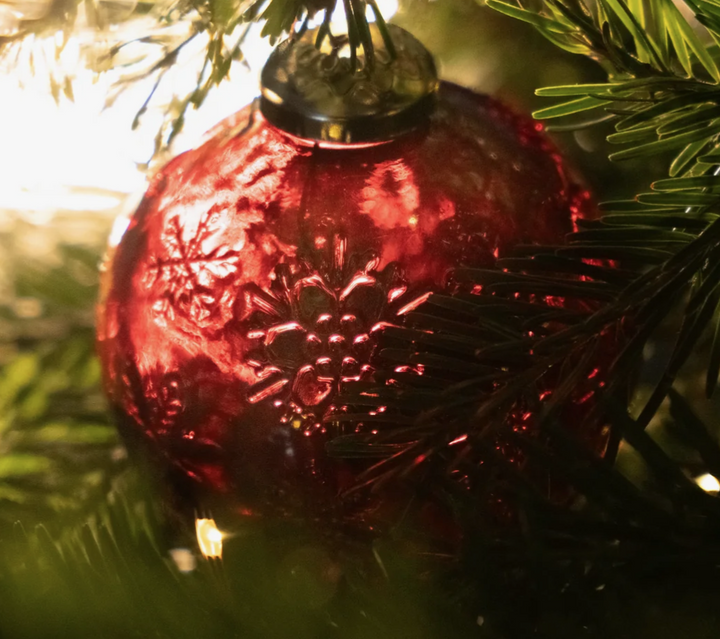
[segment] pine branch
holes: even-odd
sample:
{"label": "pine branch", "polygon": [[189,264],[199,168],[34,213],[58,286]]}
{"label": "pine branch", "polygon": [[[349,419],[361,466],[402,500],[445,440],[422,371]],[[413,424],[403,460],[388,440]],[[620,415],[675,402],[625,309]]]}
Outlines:
{"label": "pine branch", "polygon": [[[158,497],[134,476],[117,488],[105,507],[87,524],[67,527],[58,535],[41,526],[31,529],[17,524],[0,552],[0,594],[4,600],[0,631],[5,637],[42,638],[65,633],[77,638],[115,636],[202,637],[362,637],[393,638],[398,636],[509,639],[532,634],[541,637],[611,636],[617,639],[657,636],[659,629],[697,639],[707,635],[687,624],[692,617],[706,633],[717,630],[714,601],[717,595],[717,539],[710,537],[697,545],[679,537],[671,550],[663,542],[665,529],[658,527],[659,536],[617,523],[562,517],[534,502],[530,491],[525,492],[522,529],[476,530],[474,542],[459,565],[446,562],[447,558],[413,552],[418,540],[399,537],[377,543],[373,549],[339,547],[330,552],[318,542],[318,531],[309,523],[280,525],[249,520],[224,539],[222,561],[199,558],[190,537],[169,540],[163,535]],[[167,543],[197,566],[184,573],[170,560]]]}
{"label": "pine branch", "polygon": [[[153,85],[133,120],[132,127],[137,128],[150,106],[164,110],[164,119],[156,134],[153,158],[167,149],[182,130],[189,109],[198,109],[204,102],[211,90],[228,79],[234,64],[244,62],[243,46],[253,23],[264,23],[262,34],[274,43],[283,36],[296,37],[307,31],[309,21],[319,13],[324,15],[317,43],[318,48],[330,34],[330,19],[337,0],[174,0],[170,3],[140,2],[133,12],[111,13],[101,1],[63,0],[52,4],[51,10],[43,19],[23,20],[13,35],[0,38],[0,62],[12,66],[24,51],[32,62],[39,38],[55,37],[58,31],[63,31],[63,40],[55,45],[55,63],[59,61],[69,37],[76,37],[83,42],[87,57],[83,62],[98,73],[116,71],[120,76],[107,99],[105,107],[110,107],[127,88],[143,80],[153,79]],[[351,58],[356,65],[359,49],[364,51],[368,65],[373,66],[374,50],[366,15],[368,7],[372,10],[388,50],[393,55],[394,46],[376,2],[372,0],[344,0]],[[202,46],[205,55],[195,57],[195,71],[184,70],[197,78],[194,88],[183,95],[174,91],[169,105],[159,104],[156,95],[160,86],[173,85],[171,77],[181,53],[192,44]],[[73,99],[73,78],[49,60],[47,74],[54,100]],[[141,56],[127,60],[122,55],[130,45],[144,47]],[[80,9],[90,29],[77,20]],[[132,27],[133,38],[128,40],[126,35],[130,30],[117,27]]]}
{"label": "pine branch", "polygon": [[[361,431],[330,443],[334,454],[382,458],[366,473],[365,484],[382,484],[436,463],[442,471],[473,479],[483,469],[476,485],[493,486],[491,469],[508,465],[494,450],[510,443],[527,452],[526,464],[544,463],[552,474],[568,482],[615,522],[620,516],[653,528],[660,518],[675,527],[685,520],[688,502],[700,508],[691,514],[717,522],[717,505],[680,475],[665,482],[678,468],[662,456],[644,432],[689,356],[716,314],[720,248],[720,227],[709,205],[692,200],[693,188],[706,188],[707,179],[684,178],[689,194],[654,213],[636,213],[638,202],[606,204],[609,211],[599,222],[588,222],[561,247],[519,247],[516,256],[500,260],[495,271],[459,270],[454,277],[465,291],[481,286],[483,295],[434,296],[409,316],[408,327],[388,330],[382,337],[395,345],[391,358],[423,369],[422,377],[406,376],[389,386],[368,387],[345,398],[350,406],[387,407],[379,421],[409,424],[402,428],[383,429],[374,423],[374,432]],[[580,458],[589,463],[587,444],[574,444],[570,455],[555,459],[570,433],[553,425],[585,395],[598,403],[577,432],[607,418],[643,456],[664,486],[658,494],[633,497],[614,488],[623,484],[621,475],[605,470],[591,481],[574,471]],[[664,371],[636,421],[630,418],[624,406],[633,369],[639,369],[645,345],[681,306],[684,317]],[[516,415],[528,411],[534,416],[529,431],[539,433],[544,445],[517,432]],[[717,380],[717,351],[710,352],[707,388],[713,389]],[[626,342],[617,358],[609,362],[601,353],[615,350],[615,341]],[[365,422],[361,409],[339,418],[354,422]],[[654,504],[659,494],[670,509],[659,513]],[[656,182],[659,193],[675,180]],[[558,309],[556,299],[563,299],[566,309]]]}
{"label": "pine branch", "polygon": [[59,249],[60,264],[55,269],[24,263],[13,285],[20,299],[33,300],[39,307],[37,319],[28,319],[5,312],[2,349],[11,353],[0,365],[0,532],[21,518],[28,524],[53,517],[69,521],[84,520],[105,497],[115,479],[125,467],[115,430],[110,421],[100,387],[100,370],[94,351],[92,312],[97,293],[97,252],[65,245]]}
{"label": "pine branch", "polygon": [[[645,10],[643,3],[626,4],[621,0],[600,3],[594,10],[580,2],[566,3],[556,0],[544,0],[535,11],[492,0],[488,1],[489,6],[509,15],[529,22],[558,46],[600,61],[609,73],[607,84],[572,85],[538,89],[538,96],[566,98],[558,104],[541,109],[534,114],[537,119],[572,118],[569,123],[561,125],[562,129],[582,128],[600,121],[613,121],[617,130],[607,141],[626,147],[610,155],[610,160],[617,161],[671,152],[675,155],[669,169],[670,177],[703,175],[712,169],[712,155],[720,132],[717,54],[715,46],[707,46],[672,1],[653,0]],[[720,31],[720,14],[711,2],[699,0],[686,3],[703,26],[706,36],[715,39]],[[646,194],[638,200],[656,208],[685,203],[678,194],[658,195]],[[688,195],[689,206],[713,203],[712,195]],[[664,183],[664,191],[685,190],[684,183]],[[592,112],[604,111],[600,118]]]}

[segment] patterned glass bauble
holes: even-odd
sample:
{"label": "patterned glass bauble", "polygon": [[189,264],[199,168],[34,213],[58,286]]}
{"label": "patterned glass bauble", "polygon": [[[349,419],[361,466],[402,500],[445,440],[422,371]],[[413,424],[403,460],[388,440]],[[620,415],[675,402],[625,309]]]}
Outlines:
{"label": "patterned glass bauble", "polygon": [[237,507],[254,511],[317,512],[336,509],[339,492],[351,485],[359,465],[329,458],[325,444],[341,433],[331,416],[344,408],[337,398],[352,385],[374,380],[377,372],[377,336],[389,325],[403,324],[405,313],[419,306],[430,292],[445,290],[451,270],[458,266],[491,267],[497,258],[519,243],[559,243],[588,206],[588,195],[572,182],[561,160],[536,123],[516,115],[497,101],[450,84],[441,84],[435,109],[427,125],[386,143],[355,145],[309,143],[272,127],[252,105],[218,126],[203,145],[176,158],[156,174],[120,242],[111,252],[104,277],[98,336],[107,392],[128,438],[141,440],[202,492],[229,495]]}

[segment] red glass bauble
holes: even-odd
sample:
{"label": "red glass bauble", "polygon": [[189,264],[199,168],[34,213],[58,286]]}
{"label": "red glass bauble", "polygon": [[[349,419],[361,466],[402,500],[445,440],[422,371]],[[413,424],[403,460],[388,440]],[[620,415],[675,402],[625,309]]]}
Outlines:
{"label": "red glass bauble", "polygon": [[558,243],[588,205],[588,196],[570,180],[561,160],[536,123],[516,115],[496,101],[450,84],[441,84],[435,112],[426,127],[389,142],[363,146],[310,144],[271,127],[253,105],[218,126],[203,145],[174,159],[154,176],[145,196],[108,263],[100,308],[98,336],[107,392],[126,433],[139,438],[204,491],[230,495],[239,508],[302,513],[335,508],[338,493],[352,484],[357,467],[327,457],[325,443],[341,433],[328,417],[344,408],[338,404],[339,393],[354,384],[375,378],[377,334],[387,325],[398,324],[433,291],[445,290],[451,270],[457,266],[488,267],[517,243]]}

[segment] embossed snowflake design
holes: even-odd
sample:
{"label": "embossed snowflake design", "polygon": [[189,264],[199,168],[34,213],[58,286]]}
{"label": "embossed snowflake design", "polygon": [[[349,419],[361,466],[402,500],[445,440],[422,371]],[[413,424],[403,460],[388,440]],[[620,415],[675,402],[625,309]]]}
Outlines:
{"label": "embossed snowflake design", "polygon": [[154,255],[150,261],[143,282],[146,288],[153,288],[163,291],[153,306],[154,316],[163,323],[171,323],[179,317],[190,320],[195,327],[210,328],[222,322],[223,309],[230,306],[232,291],[231,283],[237,277],[240,251],[228,245],[222,240],[223,226],[225,219],[216,206],[205,213],[193,224],[188,215],[171,217],[162,236],[162,255]]}
{"label": "embossed snowflake design", "polygon": [[336,235],[333,242],[333,257],[331,266],[315,268],[307,261],[299,260],[292,264],[282,263],[276,266],[270,291],[266,291],[255,285],[245,286],[238,301],[242,309],[240,321],[245,348],[242,359],[256,371],[258,380],[249,390],[247,399],[251,404],[271,400],[280,412],[282,423],[292,421],[294,428],[303,428],[306,433],[323,429],[323,420],[339,408],[333,401],[350,383],[372,379],[374,371],[372,360],[376,346],[375,333],[394,321],[413,304],[407,285],[400,267],[395,262],[378,271],[379,257],[370,253],[346,256],[347,240]]}

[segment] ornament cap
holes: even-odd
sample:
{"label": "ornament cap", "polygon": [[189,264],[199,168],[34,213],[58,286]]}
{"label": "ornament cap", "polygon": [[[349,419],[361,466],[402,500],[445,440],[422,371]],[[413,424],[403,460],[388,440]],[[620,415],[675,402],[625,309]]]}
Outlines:
{"label": "ornament cap", "polygon": [[274,126],[299,138],[341,144],[363,144],[387,141],[422,126],[431,116],[439,83],[433,58],[424,46],[408,32],[394,25],[386,25],[395,50],[389,51],[377,26],[370,25],[373,44],[371,63],[366,53],[358,55],[355,62],[341,55],[343,48],[334,45],[328,37],[319,49],[316,45],[317,31],[309,31],[278,46],[266,63],[261,76],[262,90],[260,104],[262,114]]}

